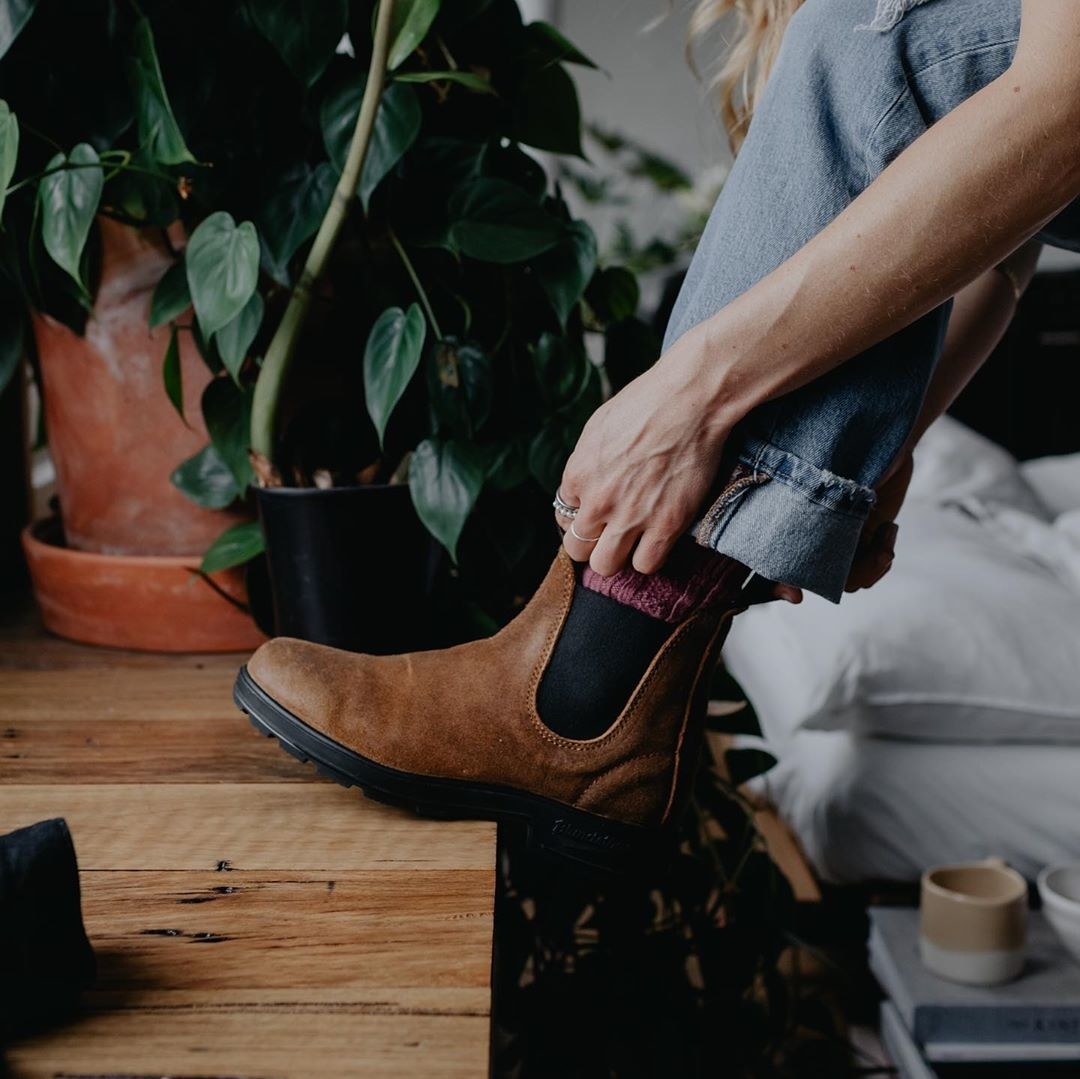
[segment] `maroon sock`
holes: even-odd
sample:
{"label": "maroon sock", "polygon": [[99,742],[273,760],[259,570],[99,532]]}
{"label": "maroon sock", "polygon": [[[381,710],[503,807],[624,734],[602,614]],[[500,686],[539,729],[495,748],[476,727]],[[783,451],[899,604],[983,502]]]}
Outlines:
{"label": "maroon sock", "polygon": [[656,573],[644,574],[632,569],[625,569],[605,578],[586,565],[583,570],[582,585],[653,617],[671,623],[678,623],[699,609],[731,603],[738,595],[751,570],[739,561],[700,545],[684,535],[676,543],[662,567]]}

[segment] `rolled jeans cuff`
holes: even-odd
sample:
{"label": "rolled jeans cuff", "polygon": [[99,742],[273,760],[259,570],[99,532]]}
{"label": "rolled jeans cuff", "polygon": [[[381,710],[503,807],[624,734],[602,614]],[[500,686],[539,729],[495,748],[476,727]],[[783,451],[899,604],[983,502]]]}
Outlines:
{"label": "rolled jeans cuff", "polygon": [[695,542],[742,562],[764,578],[810,590],[835,603],[841,600],[865,520],[875,500],[874,490],[812,465],[800,457],[764,441],[748,440],[741,445],[734,475],[717,498],[690,527]]}

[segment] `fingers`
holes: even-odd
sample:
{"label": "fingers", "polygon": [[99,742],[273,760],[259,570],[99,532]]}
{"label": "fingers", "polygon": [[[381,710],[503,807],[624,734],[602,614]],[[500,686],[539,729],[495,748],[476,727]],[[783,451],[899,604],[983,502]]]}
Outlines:
{"label": "fingers", "polygon": [[633,552],[632,561],[632,568],[641,573],[650,574],[658,572],[666,560],[676,540],[676,536],[657,529],[648,529],[641,536]]}
{"label": "fingers", "polygon": [[866,543],[858,552],[846,585],[844,590],[849,593],[875,585],[891,568],[895,554],[895,543],[899,528],[894,521],[886,521],[879,524]]}
{"label": "fingers", "polygon": [[591,518],[583,511],[574,520],[566,520],[563,544],[569,555],[574,561],[588,562],[604,531],[604,523]]}
{"label": "fingers", "polygon": [[589,557],[590,568],[602,576],[610,576],[628,567],[629,561],[638,532],[621,530],[609,523],[603,530]]}

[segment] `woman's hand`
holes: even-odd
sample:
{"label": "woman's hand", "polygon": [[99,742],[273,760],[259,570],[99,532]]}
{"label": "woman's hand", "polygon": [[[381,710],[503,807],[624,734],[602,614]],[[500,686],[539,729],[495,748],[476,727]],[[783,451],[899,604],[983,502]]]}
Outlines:
{"label": "woman's hand", "polygon": [[567,527],[566,519],[556,518],[565,531],[564,544],[572,559],[588,562],[595,572],[608,576],[628,567],[647,574],[659,569],[677,538],[686,531],[702,506],[719,467],[724,442],[734,420],[721,415],[711,394],[702,392],[703,379],[696,377],[704,361],[702,334],[689,331],[658,362],[599,407],[588,420],[563,473],[558,492],[566,502],[581,509],[572,524],[579,540]]}
{"label": "woman's hand", "polygon": [[895,519],[903,503],[912,477],[913,459],[910,451],[905,451],[885,475],[876,488],[877,499],[866,520],[845,588],[846,593],[874,586],[892,567],[897,530]]}

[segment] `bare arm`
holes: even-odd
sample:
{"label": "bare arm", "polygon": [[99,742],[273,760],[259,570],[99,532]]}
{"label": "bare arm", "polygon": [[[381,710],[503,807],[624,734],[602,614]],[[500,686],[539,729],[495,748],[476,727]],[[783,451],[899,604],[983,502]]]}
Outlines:
{"label": "bare arm", "polygon": [[897,531],[893,522],[905,498],[912,473],[912,451],[930,425],[946,411],[1000,342],[1015,313],[1018,295],[1029,285],[1041,245],[1032,241],[1004,260],[1008,275],[995,268],[982,274],[958,293],[954,300],[943,350],[911,433],[893,465],[878,486],[876,503],[868,517],[846,587],[848,592],[874,585],[891,567]]}
{"label": "bare arm", "polygon": [[1080,192],[1080,4],[1075,0],[1023,0],[1020,36],[1011,68],[926,131],[833,221],[795,255],[709,319],[682,336],[651,369],[619,392],[592,415],[565,469],[561,487],[563,497],[583,507],[578,526],[586,536],[603,534],[596,544],[566,538],[568,553],[607,575],[628,565],[646,574],[657,570],[706,497],[720,462],[723,445],[734,424],[759,404],[811,381],[932,310],[1024,244]]}
{"label": "bare arm", "polygon": [[[784,264],[695,330],[687,350],[676,345],[660,362],[695,367],[694,379],[711,378],[718,425],[722,430],[760,403],[806,383],[914,321],[1013,252],[1080,193],[1080,5],[1074,0],[1024,0],[1020,38],[1011,68],[920,136],[838,217]],[[835,287],[846,278],[853,287]]]}

